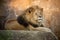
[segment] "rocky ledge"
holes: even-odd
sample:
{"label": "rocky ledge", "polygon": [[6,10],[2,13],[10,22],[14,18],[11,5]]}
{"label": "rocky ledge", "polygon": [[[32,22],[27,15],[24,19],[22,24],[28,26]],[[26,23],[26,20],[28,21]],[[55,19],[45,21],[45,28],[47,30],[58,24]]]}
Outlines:
{"label": "rocky ledge", "polygon": [[57,38],[51,31],[45,32],[47,31],[31,31],[19,30],[0,30],[0,40],[57,40]]}

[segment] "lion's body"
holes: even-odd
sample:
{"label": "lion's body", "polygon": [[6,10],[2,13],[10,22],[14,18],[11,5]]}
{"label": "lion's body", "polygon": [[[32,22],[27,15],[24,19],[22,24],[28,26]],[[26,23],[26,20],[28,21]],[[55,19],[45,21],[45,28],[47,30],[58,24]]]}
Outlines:
{"label": "lion's body", "polygon": [[[37,7],[39,6],[33,6],[31,7],[26,9],[23,14],[19,15],[16,20],[10,20],[6,22],[5,29],[12,30],[31,30],[35,28],[35,27],[39,27],[38,20],[38,15],[42,15],[43,10],[42,9],[42,8]],[[9,21],[10,21],[10,22],[9,23]]]}

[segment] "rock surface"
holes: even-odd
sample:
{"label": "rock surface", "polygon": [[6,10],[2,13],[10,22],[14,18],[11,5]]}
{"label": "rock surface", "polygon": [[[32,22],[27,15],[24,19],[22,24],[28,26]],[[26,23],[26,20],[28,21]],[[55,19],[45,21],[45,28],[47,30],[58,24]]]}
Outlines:
{"label": "rock surface", "polygon": [[5,30],[7,31],[3,30],[0,30],[0,40],[57,40],[56,36],[51,32],[47,32],[39,31],[25,31],[21,30],[23,31],[17,30]]}

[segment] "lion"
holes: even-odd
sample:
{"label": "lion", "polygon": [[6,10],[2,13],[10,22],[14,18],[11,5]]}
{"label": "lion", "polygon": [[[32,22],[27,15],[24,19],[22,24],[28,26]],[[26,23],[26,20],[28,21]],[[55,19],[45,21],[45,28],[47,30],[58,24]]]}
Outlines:
{"label": "lion", "polygon": [[[35,30],[35,28],[39,27],[43,27],[42,21],[43,13],[43,8],[41,8],[37,6],[32,6],[30,7],[25,10],[24,10],[22,14],[18,16],[16,20],[11,20],[6,22],[5,29],[10,30]],[[39,23],[40,23],[40,24],[39,25]]]}

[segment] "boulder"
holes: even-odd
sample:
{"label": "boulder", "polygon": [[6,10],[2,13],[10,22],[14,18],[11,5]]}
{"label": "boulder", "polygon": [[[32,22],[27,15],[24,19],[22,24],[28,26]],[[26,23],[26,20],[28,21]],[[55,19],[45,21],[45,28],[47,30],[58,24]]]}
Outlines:
{"label": "boulder", "polygon": [[22,30],[0,30],[0,40],[58,40],[56,36],[50,31],[34,31]]}

